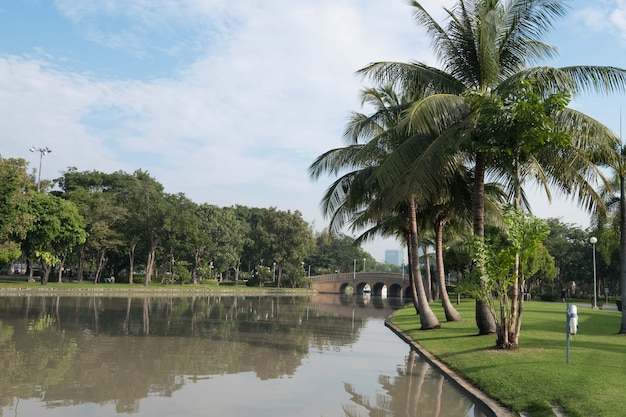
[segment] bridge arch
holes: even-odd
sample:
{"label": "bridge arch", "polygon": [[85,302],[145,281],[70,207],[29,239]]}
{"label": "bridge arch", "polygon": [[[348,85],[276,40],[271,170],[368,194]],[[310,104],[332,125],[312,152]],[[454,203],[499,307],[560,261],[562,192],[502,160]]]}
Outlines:
{"label": "bridge arch", "polygon": [[401,274],[377,273],[361,273],[343,273],[314,276],[310,277],[311,287],[321,293],[328,293],[345,294],[349,287],[353,287],[353,293],[357,295],[363,295],[366,288],[369,287],[372,295],[386,297],[404,297],[411,295],[409,278]]}

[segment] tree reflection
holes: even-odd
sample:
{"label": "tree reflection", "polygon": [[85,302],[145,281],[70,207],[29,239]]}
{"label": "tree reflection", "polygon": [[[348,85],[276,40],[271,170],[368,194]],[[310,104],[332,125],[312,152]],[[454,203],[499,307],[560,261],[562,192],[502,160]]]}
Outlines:
{"label": "tree reflection", "polygon": [[162,297],[154,298],[60,297],[0,297],[0,361],[3,371],[0,375],[0,389],[5,407],[15,398],[42,398],[50,408],[87,403],[114,403],[118,413],[136,413],[140,399],[152,395],[170,396],[190,380],[229,373],[254,372],[261,381],[294,375],[312,345],[322,348],[353,344],[356,336],[354,319],[336,319],[330,312],[310,311],[310,299],[306,297]]}
{"label": "tree reflection", "polygon": [[357,417],[364,416],[375,417],[398,416],[412,416],[416,415],[432,417],[438,417],[469,416],[473,406],[471,402],[457,392],[451,384],[445,384],[445,378],[425,361],[418,356],[412,349],[406,359],[406,366],[402,369],[398,369],[398,375],[394,377],[382,375],[378,379],[385,393],[377,393],[373,405],[368,396],[359,394],[351,383],[344,383],[344,388],[350,396],[351,403],[342,405],[346,417]]}
{"label": "tree reflection", "polygon": [[[354,345],[370,315],[358,302],[327,304],[304,297],[281,296],[226,297],[218,295],[179,297],[55,297],[0,297],[0,407],[15,405],[18,399],[38,399],[50,408],[84,404],[113,404],[118,414],[138,413],[141,400],[151,396],[169,397],[190,383],[215,376],[250,373],[262,381],[293,376],[312,351],[335,351]],[[367,397],[359,394],[357,386],[346,383],[345,389],[352,401],[343,409],[347,416],[423,415],[445,417],[455,415],[454,410],[465,412],[471,407],[470,401],[458,399],[439,374],[435,373],[412,351],[394,376],[379,376],[377,382],[383,393],[376,393],[373,405]],[[379,314],[386,316],[390,312],[382,310]]]}

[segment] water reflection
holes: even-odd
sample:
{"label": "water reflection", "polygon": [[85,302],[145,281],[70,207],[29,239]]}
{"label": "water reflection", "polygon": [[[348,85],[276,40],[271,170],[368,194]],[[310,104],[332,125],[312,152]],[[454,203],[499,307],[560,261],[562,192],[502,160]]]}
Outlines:
{"label": "water reflection", "polygon": [[382,325],[382,320],[401,304],[391,299],[318,295],[313,297],[227,297],[217,296],[136,298],[102,297],[0,297],[0,415],[76,416],[80,415],[107,416],[115,414],[186,416],[194,415],[257,416],[478,416],[473,404],[417,356]]}

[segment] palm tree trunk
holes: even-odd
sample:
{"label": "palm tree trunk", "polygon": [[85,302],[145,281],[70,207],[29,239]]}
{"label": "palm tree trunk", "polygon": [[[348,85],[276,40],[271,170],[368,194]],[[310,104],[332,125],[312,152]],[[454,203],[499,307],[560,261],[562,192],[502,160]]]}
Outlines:
{"label": "palm tree trunk", "polygon": [[447,321],[461,321],[462,317],[453,306],[448,295],[445,280],[445,274],[443,252],[443,236],[445,224],[445,221],[440,220],[436,222],[435,230],[436,238],[435,245],[436,259],[441,301],[444,309]]}
{"label": "palm tree trunk", "polygon": [[[486,157],[482,152],[477,152],[475,159],[475,177],[474,181],[472,206],[473,222],[473,228],[474,236],[484,238],[484,201],[485,195],[484,186],[484,182],[486,162]],[[496,333],[496,325],[495,320],[487,303],[477,299],[475,308],[476,322],[480,335]],[[485,286],[484,277],[481,277],[481,285]]]}
{"label": "palm tree trunk", "polygon": [[[410,284],[411,297],[416,314],[419,315],[420,313],[419,303],[417,291],[416,286],[413,264],[413,258],[412,251],[413,249],[410,244],[407,245],[408,261],[408,268],[409,274],[408,272],[409,277],[408,277]],[[408,242],[412,241],[411,240],[411,233],[409,230],[408,237]]]}
{"label": "palm tree trunk", "polygon": [[[619,334],[626,334],[626,197],[626,188],[624,170],[625,167],[620,167],[622,171],[619,176],[620,186],[620,271],[621,289],[622,311],[622,316]],[[625,163],[623,154],[621,163]]]}
{"label": "palm tree trunk", "polygon": [[436,316],[430,307],[427,300],[421,275],[418,250],[419,248],[415,200],[411,197],[409,204],[409,211],[410,243],[411,249],[410,253],[415,286],[417,294],[420,314],[420,321],[422,325],[421,329],[424,330],[440,328],[440,324]]}
{"label": "palm tree trunk", "polygon": [[433,301],[432,277],[431,275],[430,260],[428,253],[428,245],[423,245],[423,250],[425,262],[425,273],[426,277],[424,279],[425,291],[427,299],[429,303]]}

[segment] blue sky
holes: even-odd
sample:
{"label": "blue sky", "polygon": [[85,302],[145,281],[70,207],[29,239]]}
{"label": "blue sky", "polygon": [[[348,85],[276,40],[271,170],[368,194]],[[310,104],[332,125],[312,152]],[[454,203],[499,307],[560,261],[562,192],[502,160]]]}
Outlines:
{"label": "blue sky", "polygon": [[[320,231],[326,224],[319,210],[320,199],[331,178],[310,182],[306,170],[317,155],[343,144],[341,138],[349,110],[360,110],[359,90],[367,84],[354,75],[357,70],[375,60],[424,61],[435,65],[427,39],[416,27],[406,0],[267,0],[7,0],[0,3],[0,150],[2,157],[25,157],[37,169],[40,155],[27,152],[31,146],[50,147],[54,152],[43,157],[42,178],[54,179],[70,165],[82,170],[121,171],[147,170],[171,193],[183,192],[195,202],[229,206],[235,204],[299,211]],[[570,13],[558,22],[548,41],[558,47],[559,58],[545,65],[610,65],[626,68],[626,0],[573,1]],[[571,105],[619,132],[624,93],[608,97],[580,96]],[[588,218],[571,203],[557,202],[550,205],[537,196],[533,206],[535,214],[587,226]],[[384,259],[384,249],[398,249],[396,242],[384,241],[365,246],[379,260]],[[424,0],[423,4],[437,16],[448,1]]]}

